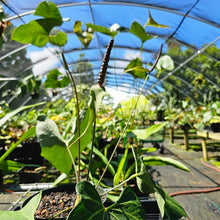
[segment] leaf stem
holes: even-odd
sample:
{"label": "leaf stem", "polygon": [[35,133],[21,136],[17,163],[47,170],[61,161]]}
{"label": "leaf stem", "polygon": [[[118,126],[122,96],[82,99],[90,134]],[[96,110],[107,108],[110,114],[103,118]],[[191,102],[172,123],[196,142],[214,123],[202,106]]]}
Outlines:
{"label": "leaf stem", "polygon": [[[76,98],[76,102],[77,118],[77,123],[78,137],[80,137],[80,123],[79,106],[79,100],[76,85],[75,80],[70,71],[66,60],[63,52],[61,53],[63,60],[65,69],[66,69],[67,74],[71,81],[73,86],[74,91]],[[80,182],[80,139],[78,139],[78,172],[75,170],[76,166],[74,165],[74,169],[76,173],[76,177],[77,183]],[[70,155],[71,159],[73,163],[74,164],[76,164],[75,163],[70,150],[68,145],[67,148]]]}
{"label": "leaf stem", "polygon": [[95,135],[96,121],[96,117],[94,120],[93,127],[93,131],[92,144],[90,153],[89,162],[88,169],[87,178],[87,182],[89,179],[89,174],[91,165],[93,152],[94,144]]}

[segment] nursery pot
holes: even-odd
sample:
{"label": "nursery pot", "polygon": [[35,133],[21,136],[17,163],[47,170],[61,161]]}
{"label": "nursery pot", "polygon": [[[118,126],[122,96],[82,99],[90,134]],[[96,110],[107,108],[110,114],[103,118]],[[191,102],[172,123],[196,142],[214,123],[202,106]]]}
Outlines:
{"label": "nursery pot", "polygon": [[216,132],[220,132],[220,123],[212,123],[211,126],[211,131]]}
{"label": "nursery pot", "polygon": [[[41,217],[40,212],[45,214],[50,209],[51,211],[57,208],[57,207],[61,207],[61,210],[67,208],[67,204],[70,206],[74,206],[75,200],[75,183],[71,183],[69,184],[65,184],[55,187],[48,189],[42,191],[42,198],[36,212],[38,215],[35,216],[35,220],[44,220],[49,218],[47,217]],[[143,207],[145,211],[147,220],[160,220],[161,218],[160,212],[157,204],[156,200],[148,200],[145,198],[140,197],[140,200]],[[64,220],[68,217],[68,212],[64,214],[66,215],[64,216],[60,216],[53,219],[60,220]],[[36,195],[37,194],[34,194],[26,199],[23,203],[22,206],[23,207],[29,202],[32,197]],[[106,201],[108,202],[103,203],[108,206],[113,202]],[[45,203],[50,204],[50,206],[42,208]],[[58,212],[57,211],[53,213],[54,214]],[[70,209],[69,212],[71,211]]]}
{"label": "nursery pot", "polygon": [[17,171],[19,178],[19,183],[33,183],[38,182],[41,178],[43,171],[44,170],[39,170],[35,169],[38,167],[27,166],[25,166],[23,167]]}
{"label": "nursery pot", "polygon": [[26,164],[34,164],[43,165],[43,157],[41,157],[41,148],[39,143],[37,142],[31,142],[29,143],[22,143],[22,146],[20,147],[15,148],[15,150],[9,155],[9,159],[14,161]]}
{"label": "nursery pot", "polygon": [[[73,206],[75,202],[75,183],[71,183],[69,184],[65,184],[47,189],[43,190],[42,191],[42,197],[39,205],[38,208],[35,213],[35,220],[43,220],[47,219],[58,212],[59,211],[63,210],[68,207]],[[60,220],[65,220],[71,210],[71,208],[69,211],[61,214],[62,215],[53,219]],[[29,202],[32,197],[36,195],[37,194],[34,194],[26,199],[23,203],[22,206],[23,207]],[[51,214],[51,216],[48,215]]]}

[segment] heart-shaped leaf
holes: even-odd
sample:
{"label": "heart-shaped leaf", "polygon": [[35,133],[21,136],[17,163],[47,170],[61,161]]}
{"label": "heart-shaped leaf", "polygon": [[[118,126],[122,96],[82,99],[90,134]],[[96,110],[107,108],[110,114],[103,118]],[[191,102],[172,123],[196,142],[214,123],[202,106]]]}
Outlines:
{"label": "heart-shaped leaf", "polygon": [[141,41],[143,43],[148,40],[152,39],[153,37],[147,34],[144,29],[138,22],[134,21],[131,25],[130,29],[130,33],[131,33],[138,37]]}
{"label": "heart-shaped leaf", "polygon": [[55,4],[51,1],[44,1],[40,3],[35,10],[34,15],[40,16],[46,18],[54,18],[54,19],[62,21],[62,17],[56,5],[57,4]]}
{"label": "heart-shaped leaf", "polygon": [[44,17],[45,18],[30,21],[28,24],[25,24],[18,27],[14,30],[11,39],[15,40],[21,43],[30,43],[36,46],[41,47],[45,46],[48,42],[58,46],[63,46],[67,42],[67,38],[66,34],[62,32],[58,32],[57,34],[51,35],[50,34],[51,30],[56,26],[60,26],[63,23],[62,18],[56,5],[52,2],[49,2],[45,1],[40,3],[38,7],[36,9],[34,14],[37,15]]}
{"label": "heart-shaped leaf", "polygon": [[130,220],[145,219],[145,213],[141,204],[138,198],[135,194],[130,187],[125,188],[121,194],[118,200],[112,205],[105,208],[102,202],[98,193],[95,189],[95,187],[88,182],[84,181],[77,184],[76,188],[81,198],[80,203],[72,210],[67,219],[68,220],[82,220],[86,219],[91,220],[100,219],[98,220],[113,219],[128,219]]}
{"label": "heart-shaped leaf", "polygon": [[147,72],[149,72],[149,70],[144,68],[141,60],[137,57],[137,58],[133,60],[129,63],[125,69],[124,73],[125,72],[126,72],[130,74],[135,78],[140,78],[145,79],[147,75]]}

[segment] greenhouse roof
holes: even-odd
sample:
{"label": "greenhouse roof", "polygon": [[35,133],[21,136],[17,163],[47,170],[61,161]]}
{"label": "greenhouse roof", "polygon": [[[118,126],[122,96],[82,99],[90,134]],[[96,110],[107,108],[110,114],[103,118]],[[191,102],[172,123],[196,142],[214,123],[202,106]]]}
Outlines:
{"label": "greenhouse roof", "polygon": [[[184,77],[186,69],[194,74],[194,78],[201,76],[201,70],[188,64],[199,55],[202,55],[218,64],[220,60],[220,53],[212,54],[206,51],[214,46],[219,48],[220,42],[220,16],[219,11],[220,5],[220,1],[216,0],[189,0],[185,1],[171,0],[154,0],[110,1],[90,0],[86,1],[74,0],[52,0],[58,7],[62,17],[69,21],[63,22],[59,29],[67,33],[68,41],[64,49],[65,56],[69,65],[75,65],[82,60],[87,61],[91,64],[95,82],[97,80],[105,51],[108,43],[112,36],[95,31],[92,41],[86,49],[82,44],[73,30],[74,22],[81,21],[84,29],[88,23],[106,27],[111,31],[123,27],[123,31],[117,34],[114,38],[114,46],[111,55],[107,72],[106,81],[106,86],[110,88],[131,93],[136,93],[140,88],[143,83],[144,79],[135,79],[130,73],[124,73],[124,70],[131,61],[139,56],[146,68],[153,65],[162,44],[163,46],[162,55],[169,54],[169,48],[173,45],[178,45],[182,52],[189,50],[192,51],[180,59],[174,59],[174,68],[162,74],[158,74],[158,71],[153,71],[144,89],[144,94],[156,94],[163,91],[165,82],[186,96],[194,98],[192,91],[196,91],[200,97],[205,92],[192,84],[192,78]],[[37,47],[30,44],[15,43],[9,39],[10,33],[6,32],[4,37],[5,43],[1,48],[0,55],[1,65],[6,68],[1,68],[0,77],[0,88],[4,88],[8,83],[16,80],[19,81],[26,72],[32,71],[35,76],[40,75],[46,76],[49,71],[55,68],[61,68],[60,55],[62,49],[48,44],[44,47]],[[9,21],[14,28],[38,18],[33,13],[41,0],[27,0],[19,1],[15,0],[5,1],[1,0],[5,16],[4,20]],[[210,87],[219,92],[220,87],[219,82],[219,71],[214,77],[209,75],[207,71],[207,75],[203,73],[202,75]],[[141,42],[141,36],[134,35],[130,30],[135,21],[144,28],[146,35],[149,39]],[[157,27],[150,25],[144,26],[149,20],[149,16],[158,24],[166,25],[168,27]],[[22,53],[25,59],[22,62],[16,54]],[[10,63],[5,61],[11,57]],[[143,42],[142,52],[139,51]]]}

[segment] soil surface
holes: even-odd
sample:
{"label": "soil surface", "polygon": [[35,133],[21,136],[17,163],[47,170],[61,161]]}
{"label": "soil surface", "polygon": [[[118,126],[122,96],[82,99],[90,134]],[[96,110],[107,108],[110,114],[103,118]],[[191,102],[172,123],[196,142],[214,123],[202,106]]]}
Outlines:
{"label": "soil surface", "polygon": [[[50,219],[52,216],[56,216],[57,217],[53,219],[60,218],[66,218],[71,210],[73,209],[75,201],[76,195],[75,193],[59,192],[53,192],[51,193],[43,196],[39,205],[38,208],[35,213],[35,217],[40,218]],[[63,210],[66,210],[66,209],[68,210],[63,212]],[[59,215],[56,215],[60,212],[61,212]]]}

